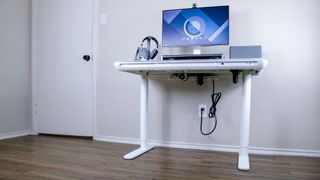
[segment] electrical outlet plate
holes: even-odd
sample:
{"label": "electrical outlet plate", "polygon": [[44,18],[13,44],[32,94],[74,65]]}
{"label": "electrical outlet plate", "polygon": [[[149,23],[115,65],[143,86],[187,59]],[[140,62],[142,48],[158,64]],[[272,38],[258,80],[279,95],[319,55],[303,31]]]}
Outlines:
{"label": "electrical outlet plate", "polygon": [[107,24],[107,18],[106,14],[100,14],[100,25],[104,25]]}
{"label": "electrical outlet plate", "polygon": [[198,117],[201,117],[201,108],[204,108],[204,110],[202,114],[202,117],[208,117],[208,109],[206,104],[199,104],[198,109]]}

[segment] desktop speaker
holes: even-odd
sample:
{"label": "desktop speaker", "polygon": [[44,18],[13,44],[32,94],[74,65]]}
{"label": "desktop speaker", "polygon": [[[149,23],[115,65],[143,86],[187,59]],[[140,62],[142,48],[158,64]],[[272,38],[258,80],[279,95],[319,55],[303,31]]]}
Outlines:
{"label": "desktop speaker", "polygon": [[262,47],[260,45],[256,45],[254,46],[230,46],[230,52],[229,50],[230,56],[230,58],[262,58]]}

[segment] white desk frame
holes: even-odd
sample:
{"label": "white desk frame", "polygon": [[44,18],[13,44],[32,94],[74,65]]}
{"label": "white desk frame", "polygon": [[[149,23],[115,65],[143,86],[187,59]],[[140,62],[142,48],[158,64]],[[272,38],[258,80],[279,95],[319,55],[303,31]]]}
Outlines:
{"label": "white desk frame", "polygon": [[[141,75],[140,110],[140,147],[137,149],[125,155],[123,158],[128,160],[133,159],[145,153],[154,148],[154,146],[148,144],[147,140],[148,134],[147,136],[148,96],[148,90],[149,72],[167,71],[163,74],[168,74],[182,70],[193,71],[210,72],[218,70],[227,70],[238,69],[243,72],[242,96],[242,100],[240,134],[240,148],[238,160],[238,170],[249,170],[250,168],[248,150],[249,142],[250,120],[251,98],[251,81],[253,72],[257,72],[267,66],[268,60],[258,59],[258,63],[253,63],[252,59],[246,59],[233,61],[232,59],[226,59],[222,61],[220,60],[214,65],[215,62],[211,61],[209,66],[206,61],[197,61],[195,65],[189,61],[176,63],[166,63],[141,62],[141,64],[134,62],[115,62],[114,64],[117,70],[139,74]],[[233,64],[227,64],[229,63],[235,63]],[[124,63],[122,67],[120,66]]]}

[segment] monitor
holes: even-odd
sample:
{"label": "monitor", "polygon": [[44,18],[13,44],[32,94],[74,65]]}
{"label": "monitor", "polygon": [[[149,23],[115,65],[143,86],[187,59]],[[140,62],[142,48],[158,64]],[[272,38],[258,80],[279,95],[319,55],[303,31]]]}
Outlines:
{"label": "monitor", "polygon": [[162,46],[168,47],[177,46],[201,46],[224,45],[229,45],[229,6],[213,6],[215,7],[210,7],[194,8],[184,9],[164,10],[162,15]]}

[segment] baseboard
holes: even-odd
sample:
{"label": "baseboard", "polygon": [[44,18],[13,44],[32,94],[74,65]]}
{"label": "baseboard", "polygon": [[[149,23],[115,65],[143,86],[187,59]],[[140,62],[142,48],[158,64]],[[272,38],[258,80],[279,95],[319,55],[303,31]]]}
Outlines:
{"label": "baseboard", "polygon": [[[149,140],[148,142],[151,144],[155,146],[166,147],[186,149],[208,150],[213,151],[227,152],[231,152],[238,153],[239,151],[239,146],[228,145],[210,144],[185,143],[181,142],[158,141],[156,140]],[[299,149],[286,149],[278,148],[258,147],[249,147],[249,154],[270,155],[292,156],[315,157],[320,157],[320,151],[309,150]],[[106,136],[96,135],[93,140],[100,141],[117,143],[132,144],[139,144],[139,139],[129,138]]]}
{"label": "baseboard", "polygon": [[31,130],[26,130],[22,131],[18,131],[7,133],[0,134],[0,140],[8,139],[22,136],[26,136],[31,134]]}
{"label": "baseboard", "polygon": [[311,150],[301,149],[289,149],[277,148],[259,147],[251,147],[253,148],[249,148],[249,152],[253,154],[268,155],[274,155],[291,156],[295,156],[312,157],[320,157],[320,151]]}

